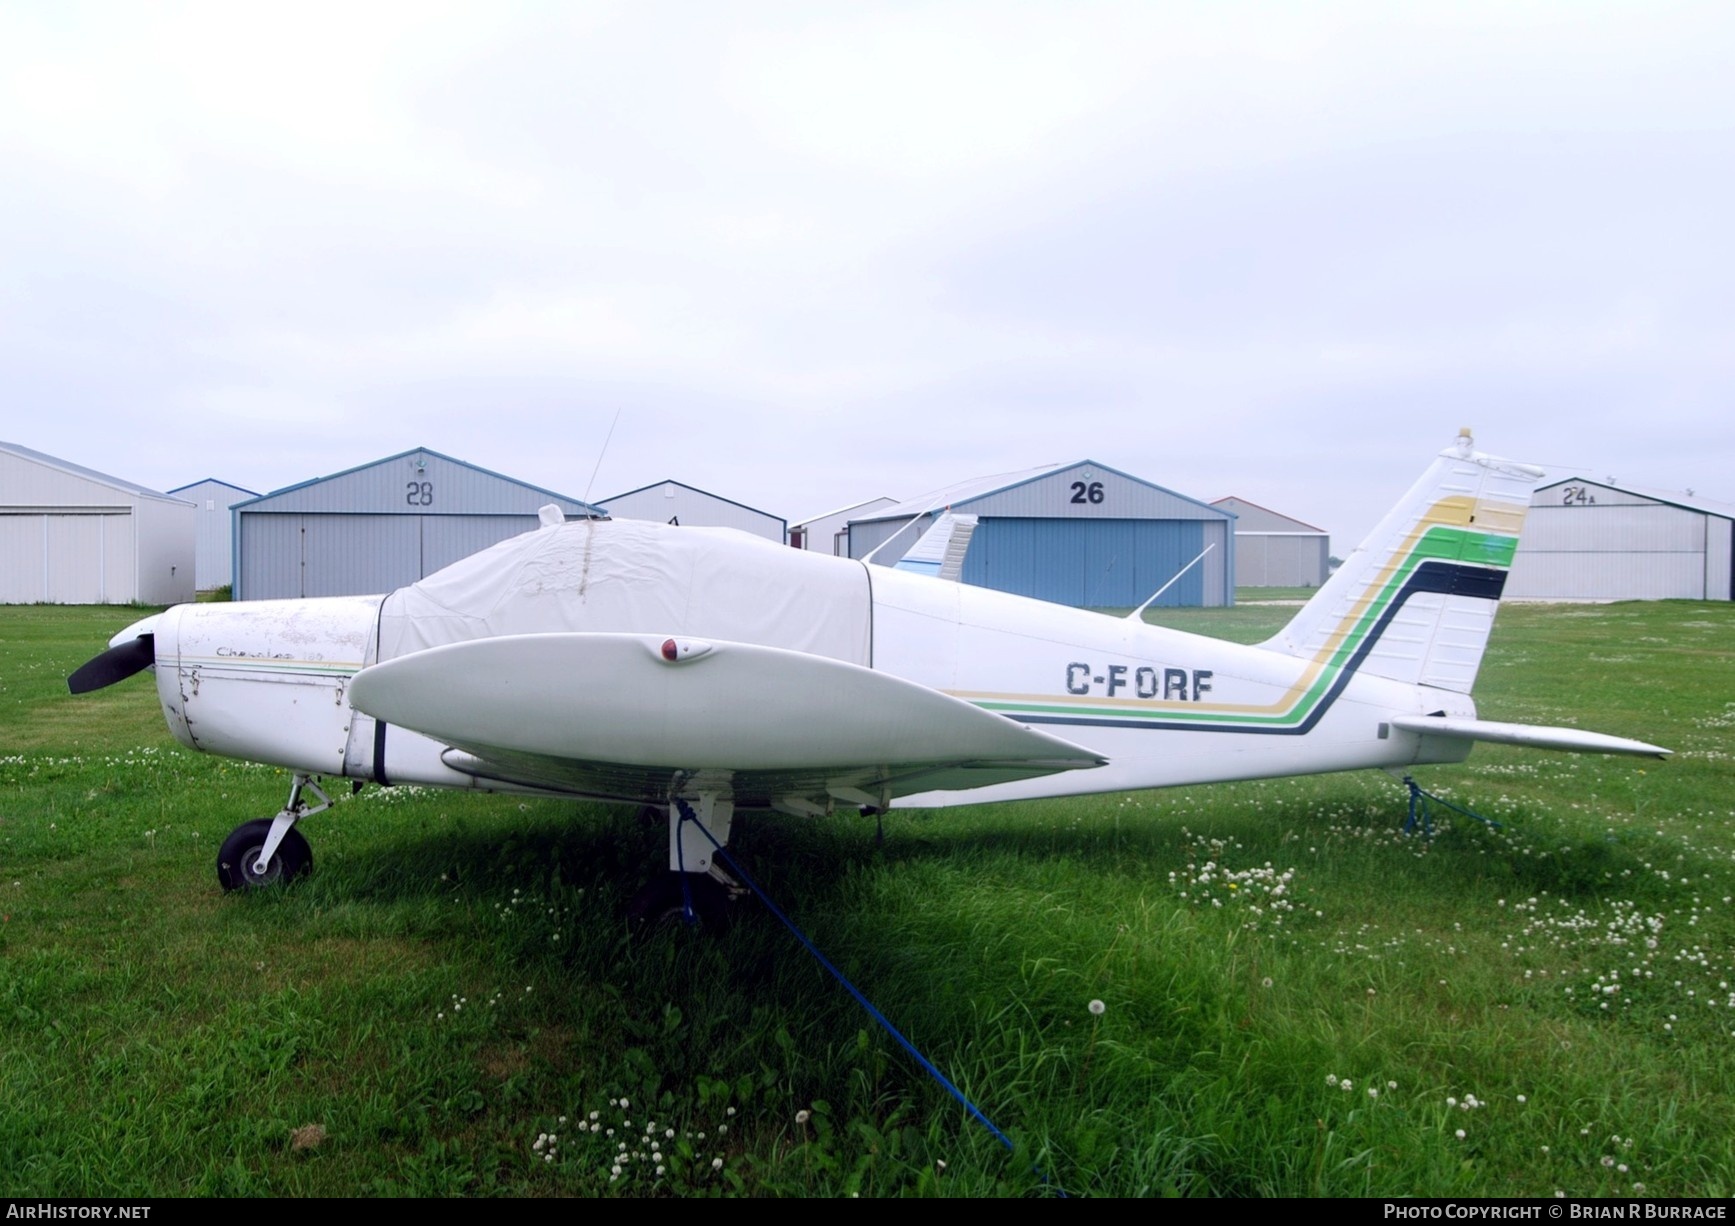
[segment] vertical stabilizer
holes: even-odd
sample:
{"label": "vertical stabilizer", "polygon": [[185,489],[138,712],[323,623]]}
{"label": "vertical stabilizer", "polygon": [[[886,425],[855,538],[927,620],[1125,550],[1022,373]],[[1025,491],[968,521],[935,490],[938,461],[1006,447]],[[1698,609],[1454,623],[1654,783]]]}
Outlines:
{"label": "vertical stabilizer", "polygon": [[1263,646],[1305,659],[1359,660],[1359,672],[1468,694],[1478,669],[1532,492],[1543,475],[1541,470],[1478,453],[1467,429],[1452,448],[1447,449],[1284,630]]}
{"label": "vertical stabilizer", "polygon": [[945,580],[958,581],[971,538],[978,522],[977,515],[956,513],[946,510],[934,524],[897,562],[896,568],[937,577]]}

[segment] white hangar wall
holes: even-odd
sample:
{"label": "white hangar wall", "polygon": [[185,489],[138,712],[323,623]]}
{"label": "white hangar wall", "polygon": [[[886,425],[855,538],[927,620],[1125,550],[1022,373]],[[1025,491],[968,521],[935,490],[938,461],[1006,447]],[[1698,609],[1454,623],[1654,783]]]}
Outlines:
{"label": "white hangar wall", "polygon": [[793,547],[845,557],[849,556],[849,525],[852,519],[865,517],[884,508],[897,505],[897,500],[882,496],[789,524],[789,542]]}
{"label": "white hangar wall", "polygon": [[195,592],[193,504],[16,444],[0,443],[0,603],[121,604],[136,602],[168,605],[192,600]]}
{"label": "white hangar wall", "polygon": [[783,544],[787,542],[787,524],[784,519],[677,481],[666,480],[599,501],[596,505],[613,518],[642,520],[685,526],[733,528]]}
{"label": "white hangar wall", "polygon": [[209,591],[232,583],[233,544],[231,508],[237,503],[258,497],[257,493],[211,478],[169,491],[170,495],[192,503],[195,508],[195,561],[196,585],[199,591]]}
{"label": "white hangar wall", "polygon": [[1534,494],[1505,590],[1507,597],[1543,600],[1734,599],[1735,506],[1642,487],[1622,486],[1581,478],[1569,478],[1540,487]]}
{"label": "white hangar wall", "polygon": [[1236,515],[1235,532],[1236,551],[1235,584],[1240,587],[1320,587],[1329,575],[1330,536],[1318,528],[1233,495],[1211,502],[1212,506]]}
{"label": "white hangar wall", "polygon": [[384,593],[411,583],[481,549],[538,526],[538,508],[553,502],[571,519],[595,513],[581,501],[512,479],[425,448],[418,448],[234,505],[234,598],[271,599]]}

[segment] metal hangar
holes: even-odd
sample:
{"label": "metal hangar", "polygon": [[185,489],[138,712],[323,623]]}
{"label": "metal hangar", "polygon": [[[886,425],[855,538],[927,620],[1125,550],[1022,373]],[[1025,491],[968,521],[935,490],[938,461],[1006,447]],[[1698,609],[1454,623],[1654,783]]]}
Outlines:
{"label": "metal hangar", "polygon": [[792,523],[789,528],[789,544],[795,548],[812,550],[837,556],[848,556],[848,526],[852,519],[864,517],[871,513],[897,504],[898,500],[884,496],[870,499]]}
{"label": "metal hangar", "polygon": [[677,525],[734,528],[781,543],[787,539],[787,525],[784,519],[677,481],[666,480],[598,501],[596,505],[613,518],[645,520]]}
{"label": "metal hangar", "polygon": [[1225,511],[1099,463],[1088,461],[973,479],[850,521],[849,556],[894,564],[945,511],[974,518],[958,575],[964,582],[1077,607],[1129,608],[1138,606],[1167,584],[1158,606],[1222,606],[1234,603],[1234,517]]}
{"label": "metal hangar", "polygon": [[172,604],[193,600],[195,577],[193,504],[16,444],[0,443],[0,603],[115,604]]}
{"label": "metal hangar", "polygon": [[1534,494],[1505,589],[1507,597],[1540,600],[1706,599],[1735,599],[1735,571],[1731,557],[1735,538],[1735,505],[1664,490],[1572,477],[1541,486]]}
{"label": "metal hangar", "polygon": [[1232,496],[1213,501],[1210,505],[1235,515],[1235,584],[1241,587],[1320,587],[1329,575],[1330,535],[1323,530],[1238,497]]}
{"label": "metal hangar", "polygon": [[258,497],[258,493],[211,478],[170,490],[170,495],[193,503],[195,507],[196,543],[195,561],[196,585],[199,591],[210,591],[232,583],[232,506],[239,502]]}
{"label": "metal hangar", "polygon": [[234,505],[234,598],[264,599],[381,593],[407,585],[470,554],[538,526],[538,508],[552,502],[572,519],[595,515],[595,509],[578,500],[506,477],[423,447],[292,486]]}

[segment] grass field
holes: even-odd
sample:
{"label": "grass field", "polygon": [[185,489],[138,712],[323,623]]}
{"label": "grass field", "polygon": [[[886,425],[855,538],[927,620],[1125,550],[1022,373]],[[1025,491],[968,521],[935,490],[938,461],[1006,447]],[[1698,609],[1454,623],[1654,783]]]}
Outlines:
{"label": "grass field", "polygon": [[[620,906],[662,859],[665,831],[597,806],[370,787],[307,823],[316,871],[288,890],[222,896],[212,858],[229,828],[283,803],[285,773],[183,752],[163,729],[148,676],[75,701],[62,679],[136,611],[32,607],[0,609],[0,1195],[1016,1195],[1038,1190],[1134,1195],[1728,1195],[1735,1184],[1735,875],[1730,728],[1735,725],[1735,607],[1675,603],[1503,608],[1477,693],[1485,717],[1577,724],[1674,746],[1670,763],[1480,748],[1468,765],[1427,769],[1422,784],[1504,823],[1499,831],[1447,814],[1431,842],[1402,835],[1404,789],[1378,773],[888,816],[879,848],[871,819],[738,821],[737,853],[828,954],[1018,1145],[1010,1155],[912,1064],[762,910],[747,905],[724,932],[630,932]],[[1180,628],[1253,642],[1280,626],[1288,608],[1153,613]]]}

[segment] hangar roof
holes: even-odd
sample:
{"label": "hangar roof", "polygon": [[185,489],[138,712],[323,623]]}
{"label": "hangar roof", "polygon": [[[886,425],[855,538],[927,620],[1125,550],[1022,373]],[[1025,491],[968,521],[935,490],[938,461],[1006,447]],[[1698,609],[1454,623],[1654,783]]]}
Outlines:
{"label": "hangar roof", "polygon": [[1021,513],[1006,506],[982,506],[986,501],[1080,469],[1086,469],[1120,478],[1143,490],[1165,505],[1161,513],[1185,518],[1232,519],[1232,513],[1092,460],[1087,459],[1064,465],[1052,464],[1024,470],[972,478],[876,511],[854,522],[866,523],[911,518],[947,508],[990,515]]}
{"label": "hangar roof", "polygon": [[95,481],[127,494],[178,503],[185,501],[159,491],[133,483],[21,445],[0,441],[0,449],[23,459],[35,462],[89,480]]}
{"label": "hangar roof", "polygon": [[1539,487],[1532,500],[1543,491],[1567,484],[1588,485],[1718,517],[1735,520],[1735,504],[1709,499],[1685,492],[1573,476],[1549,482]]}

